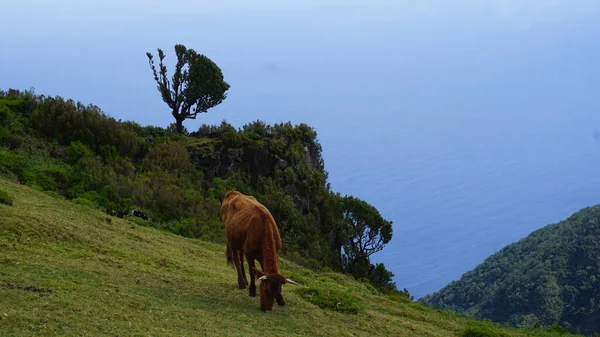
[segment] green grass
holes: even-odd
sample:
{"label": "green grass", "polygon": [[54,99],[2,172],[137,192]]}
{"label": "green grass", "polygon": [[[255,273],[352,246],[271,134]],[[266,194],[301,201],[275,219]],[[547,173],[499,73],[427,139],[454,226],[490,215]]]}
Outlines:
{"label": "green grass", "polygon": [[280,269],[305,287],[284,286],[285,309],[275,306],[271,313],[260,312],[258,298],[249,298],[246,290],[238,290],[234,268],[226,264],[223,245],[188,239],[106,215],[85,202],[73,203],[0,178],[0,190],[4,191],[14,200],[12,206],[0,204],[0,336],[262,336],[461,336],[468,327],[499,332],[506,336],[526,336],[534,334],[527,331],[503,328],[491,323],[477,321],[449,312],[430,309],[397,297],[386,297],[373,292],[373,288],[359,283],[347,276],[335,273],[315,273],[282,259]]}

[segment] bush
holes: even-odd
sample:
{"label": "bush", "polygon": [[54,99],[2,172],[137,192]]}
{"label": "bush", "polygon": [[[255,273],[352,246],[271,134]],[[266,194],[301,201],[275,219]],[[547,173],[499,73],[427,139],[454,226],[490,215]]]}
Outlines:
{"label": "bush", "polygon": [[5,204],[11,206],[13,205],[13,199],[9,196],[7,192],[0,190],[0,203]]}
{"label": "bush", "polygon": [[503,337],[507,335],[503,334],[496,331],[486,327],[470,327],[466,329],[465,329],[461,335],[459,336],[466,337]]}
{"label": "bush", "polygon": [[[99,205],[103,202],[103,198],[95,191],[88,191],[84,193],[77,199],[83,199],[88,200],[91,204],[95,206]],[[84,200],[79,202],[84,203]]]}
{"label": "bush", "polygon": [[61,195],[53,191],[44,191],[45,194],[53,198],[58,199],[65,199],[64,196]]}
{"label": "bush", "polygon": [[139,217],[127,215],[123,217],[123,219],[131,222],[139,226],[148,226],[150,222]]}
{"label": "bush", "polygon": [[20,181],[23,177],[24,170],[27,166],[27,161],[26,157],[10,152],[0,150],[0,173],[13,173]]}
{"label": "bush", "polygon": [[71,201],[74,203],[80,205],[88,206],[89,207],[94,208],[96,207],[94,203],[91,201],[87,199],[83,198],[76,198]]}
{"label": "bush", "polygon": [[546,331],[551,332],[555,332],[561,334],[565,334],[566,332],[564,328],[559,324],[558,323],[554,323],[554,324],[547,328]]}
{"label": "bush", "polygon": [[2,145],[9,149],[13,150],[18,148],[22,145],[23,141],[22,137],[18,135],[10,134],[0,137],[2,140]]}
{"label": "bush", "polygon": [[222,136],[226,132],[232,132],[230,131],[236,132],[236,129],[230,124],[223,120],[220,125],[207,125],[205,124],[201,125],[197,132],[190,134],[195,137],[200,137],[217,138]]}
{"label": "bush", "polygon": [[304,288],[300,288],[296,290],[302,298],[322,308],[336,311],[356,314],[363,310],[361,302],[347,292],[341,292],[336,290],[330,289]]}
{"label": "bush", "polygon": [[55,191],[59,189],[64,189],[69,181],[69,175],[66,169],[54,164],[48,164],[42,161],[43,162],[34,163],[24,174],[25,183],[30,186],[34,187],[43,191]]}

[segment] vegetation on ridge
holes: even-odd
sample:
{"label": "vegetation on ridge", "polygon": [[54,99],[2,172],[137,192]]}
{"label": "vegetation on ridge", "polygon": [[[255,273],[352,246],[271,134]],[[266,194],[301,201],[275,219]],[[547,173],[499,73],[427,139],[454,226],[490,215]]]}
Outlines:
{"label": "vegetation on ridge", "polygon": [[422,303],[442,309],[448,309],[474,316],[481,319],[485,318],[500,322],[506,322],[518,327],[550,326],[557,322],[567,330],[573,332],[580,332],[590,336],[600,334],[600,205],[582,209],[563,221],[535,231],[525,238],[504,248],[487,259],[473,270],[466,273],[457,281],[453,282],[437,292],[421,299]]}
{"label": "vegetation on ridge", "polygon": [[221,200],[227,191],[233,189],[253,195],[268,207],[277,220],[283,239],[283,255],[310,268],[351,272],[356,278],[368,281],[382,292],[397,292],[393,276],[382,264],[371,265],[369,255],[382,248],[392,237],[391,222],[384,220],[374,207],[358,199],[333,193],[330,188],[315,131],[303,123],[296,126],[286,123],[271,126],[259,121],[247,124],[238,130],[225,122],[217,126],[204,125],[187,136],[161,128],[120,121],[105,115],[98,107],[60,98],[10,90],[0,93],[0,172],[26,185],[84,204],[90,204],[118,217],[128,216],[135,208],[149,219],[136,218],[137,223],[167,230],[183,236],[221,242],[225,239],[219,213]]}

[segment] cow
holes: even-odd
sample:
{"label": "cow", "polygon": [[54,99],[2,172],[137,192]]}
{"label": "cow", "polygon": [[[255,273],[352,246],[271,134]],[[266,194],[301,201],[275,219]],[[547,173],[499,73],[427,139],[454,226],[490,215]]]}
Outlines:
{"label": "cow", "polygon": [[[229,191],[224,198],[221,207],[221,216],[227,239],[226,257],[228,264],[234,263],[237,272],[238,282],[238,287],[244,290],[248,284],[244,267],[244,255],[248,263],[250,277],[249,296],[256,297],[255,277],[260,283],[260,307],[262,311],[271,311],[275,300],[280,307],[285,305],[281,292],[283,284],[289,283],[299,285],[287,276],[279,274],[278,265],[278,254],[282,245],[279,231],[275,221],[268,209],[253,197],[245,195],[237,191]],[[261,266],[262,271],[255,267],[255,259]]]}

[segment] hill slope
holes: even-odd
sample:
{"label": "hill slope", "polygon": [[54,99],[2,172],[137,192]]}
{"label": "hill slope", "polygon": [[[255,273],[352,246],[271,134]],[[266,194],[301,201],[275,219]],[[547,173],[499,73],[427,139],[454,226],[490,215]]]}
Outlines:
{"label": "hill slope", "polygon": [[421,302],[442,309],[451,309],[480,318],[485,318],[518,326],[532,326],[537,322],[544,326],[557,322],[570,331],[580,331],[590,335],[594,332],[600,332],[600,205],[583,209],[562,222],[545,227],[532,233],[527,237],[504,248],[484,261],[481,265],[463,275],[460,280],[452,283],[436,293],[421,299]]}
{"label": "hill slope", "polygon": [[[270,125],[258,120],[236,128],[224,121],[219,125],[203,125],[197,130],[186,135],[174,133],[171,127],[163,128],[150,125],[143,126],[133,121],[115,120],[93,104],[87,105],[60,97],[49,97],[28,91],[10,90],[0,92],[0,174],[14,178],[21,183],[43,191],[51,191],[70,199],[85,199],[109,214],[122,217],[133,212],[145,215],[149,225],[187,237],[223,243],[223,231],[219,216],[220,203],[227,191],[234,190],[257,197],[271,211],[281,229],[283,245],[282,254],[299,264],[312,269],[342,271],[366,280],[379,289],[391,292],[397,292],[392,274],[381,263],[369,270],[372,248],[381,249],[392,237],[392,223],[382,218],[375,207],[354,197],[337,193],[330,188],[316,131],[304,123],[293,125],[289,122]],[[374,242],[357,247],[357,241],[367,232],[376,238]],[[368,217],[367,228],[353,229],[357,217]]]}
{"label": "hill slope", "polygon": [[[500,328],[495,325],[424,307],[397,297],[381,296],[372,288],[339,273],[316,273],[282,260],[282,272],[291,274],[303,287],[284,286],[284,296],[288,305],[265,314],[258,309],[258,299],[248,297],[246,292],[236,288],[234,269],[225,264],[224,246],[182,237],[152,228],[138,226],[127,220],[109,216],[88,206],[73,203],[0,178],[0,191],[5,191],[14,201],[12,206],[0,204],[0,336],[31,336],[40,335],[181,336],[214,335],[240,336],[273,334],[291,336],[457,336],[469,327],[508,336],[553,335],[544,331],[533,332]],[[341,311],[326,309],[330,304]]]}

